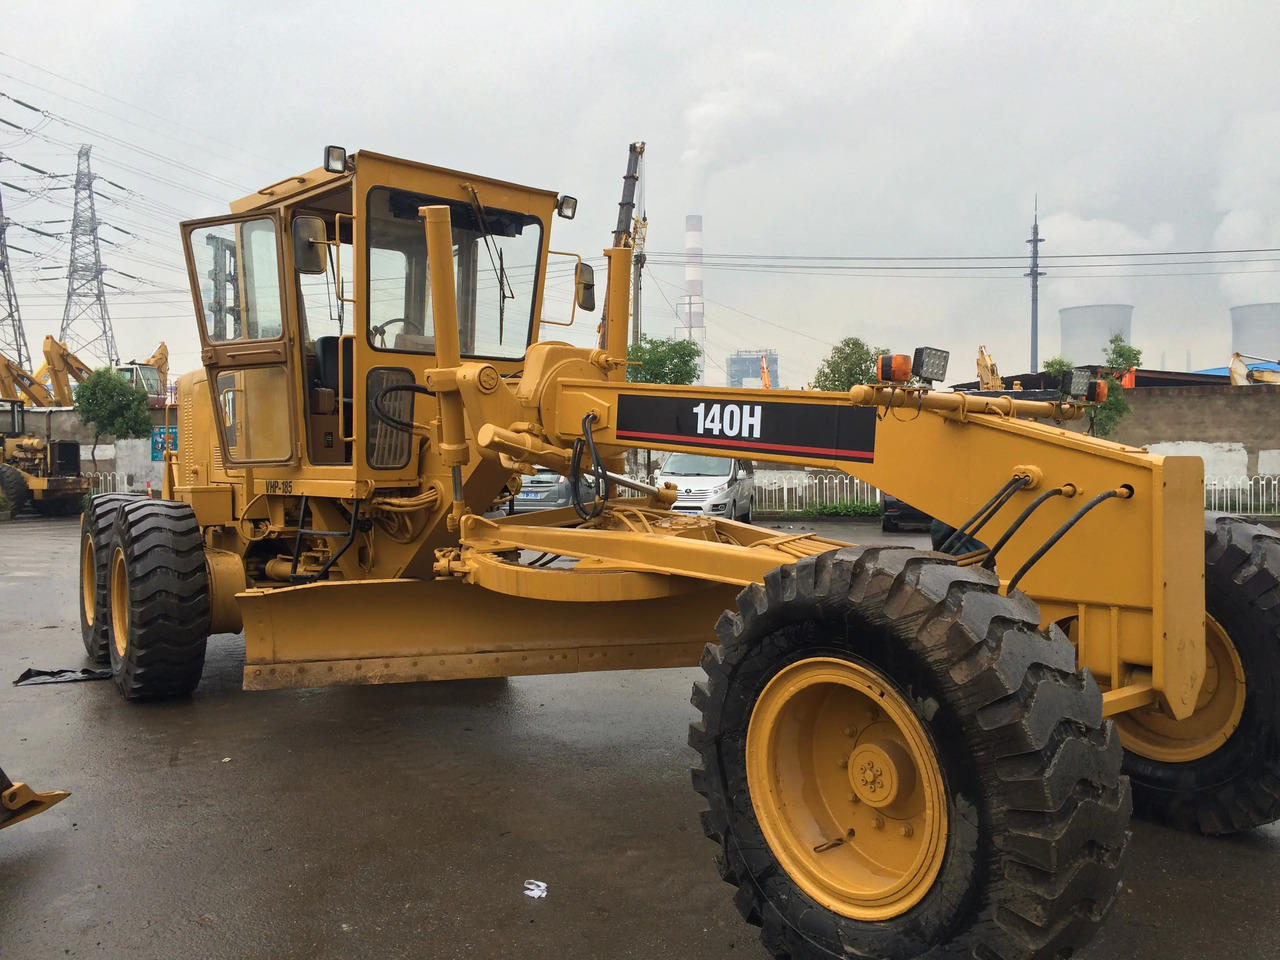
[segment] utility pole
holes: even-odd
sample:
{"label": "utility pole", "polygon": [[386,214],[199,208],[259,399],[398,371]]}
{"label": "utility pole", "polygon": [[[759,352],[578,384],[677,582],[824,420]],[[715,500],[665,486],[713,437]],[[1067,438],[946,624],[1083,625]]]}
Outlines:
{"label": "utility pole", "polygon": [[78,155],[66,304],[59,337],[75,353],[97,359],[105,365],[116,367],[119,362],[119,356],[107,307],[93,188],[94,177],[90,168],[90,145],[81,145]]}
{"label": "utility pole", "polygon": [[1039,236],[1038,219],[1038,194],[1035,201],[1035,217],[1033,223],[1032,237],[1026,241],[1031,247],[1031,260],[1030,271],[1023,275],[1031,278],[1031,330],[1030,369],[1031,373],[1038,373],[1038,280],[1045,275],[1038,267],[1038,248],[1043,239]]}
{"label": "utility pole", "polygon": [[0,193],[0,352],[15,360],[18,366],[28,372],[32,370],[31,356],[23,327],[12,275],[6,237],[6,229],[9,222],[3,212],[3,197]]}

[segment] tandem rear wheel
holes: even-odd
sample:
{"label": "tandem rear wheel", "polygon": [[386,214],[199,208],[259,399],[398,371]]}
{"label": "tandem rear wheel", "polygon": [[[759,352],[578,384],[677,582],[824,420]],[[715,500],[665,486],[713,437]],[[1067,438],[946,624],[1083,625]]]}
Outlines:
{"label": "tandem rear wheel", "polygon": [[80,540],[80,622],[83,642],[89,659],[96,663],[108,663],[108,574],[112,549],[112,538],[116,516],[122,504],[137,497],[127,494],[103,494],[92,497],[81,515]]}
{"label": "tandem rear wheel", "polygon": [[1136,814],[1184,830],[1214,835],[1236,832],[1280,820],[1280,538],[1274,530],[1231,517],[1207,515],[1205,524],[1206,642],[1206,673],[1194,714],[1177,722],[1152,706],[1115,718],[1125,750],[1124,771],[1131,777]]}
{"label": "tandem rear wheel", "polygon": [[109,629],[107,646],[114,681],[126,699],[157,699],[190,694],[201,678],[210,623],[210,599],[201,531],[189,504],[131,497],[119,506],[114,518],[106,583]]}
{"label": "tandem rear wheel", "polygon": [[1074,650],[1060,630],[1041,631],[1037,606],[1022,594],[1002,598],[994,576],[976,567],[959,568],[941,557],[898,548],[847,548],[779,568],[738,595],[738,612],[721,616],[718,646],[708,646],[703,661],[708,679],[695,685],[693,699],[703,718],[691,727],[690,742],[702,758],[692,780],[710,808],[703,815],[704,833],[718,844],[721,876],[737,888],[736,905],[775,956],[803,960],[858,956],[904,959],[944,954],[1025,960],[1066,956],[1091,937],[1117,895],[1131,804],[1115,727],[1101,717],[1101,693],[1087,673],[1076,672]]}

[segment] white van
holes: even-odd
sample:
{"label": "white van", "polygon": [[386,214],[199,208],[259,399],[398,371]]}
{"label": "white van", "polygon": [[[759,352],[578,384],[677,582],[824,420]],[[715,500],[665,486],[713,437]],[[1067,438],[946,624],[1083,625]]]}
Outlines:
{"label": "white van", "polygon": [[751,461],[687,453],[673,453],[655,475],[655,483],[660,486],[668,481],[678,487],[678,497],[673,509],[677,511],[721,516],[750,523],[754,504],[754,468]]}

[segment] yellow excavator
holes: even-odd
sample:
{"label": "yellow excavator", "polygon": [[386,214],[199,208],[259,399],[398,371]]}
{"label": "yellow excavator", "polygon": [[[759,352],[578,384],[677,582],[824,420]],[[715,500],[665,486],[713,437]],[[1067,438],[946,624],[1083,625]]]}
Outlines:
{"label": "yellow excavator", "polygon": [[998,371],[996,363],[983,345],[978,347],[977,369],[980,391],[1000,391],[1005,389],[1005,384]]}
{"label": "yellow excavator", "polygon": [[59,405],[46,385],[0,352],[0,400],[22,401],[33,406],[48,407]]}
{"label": "yellow excavator", "polygon": [[1261,383],[1280,383],[1280,371],[1250,367],[1249,361],[1255,361],[1275,364],[1279,362],[1263,358],[1233,353],[1228,369],[1231,384],[1243,386]]}
{"label": "yellow excavator", "polygon": [[[948,355],[926,347],[877,359],[877,381],[837,393],[628,383],[625,376],[634,238],[623,232],[605,252],[604,314],[594,346],[569,345],[542,311],[551,258],[568,255],[576,312],[595,309],[595,272],[577,256],[551,253],[551,224],[578,211],[572,196],[373,153],[327,148],[320,168],[283,179],[231,204],[230,213],[181,225],[204,367],[177,379],[178,450],[166,453],[162,499],[97,496],[81,517],[81,627],[86,649],[130,700],[185,696],[198,690],[208,634],[245,632],[244,688],[252,690],[701,665],[706,676],[693,687],[693,786],[707,803],[701,822],[738,907],[774,956],[810,960],[858,956],[1060,959],[1082,948],[1117,899],[1132,812],[1208,835],[1242,830],[1280,819],[1280,604],[1280,539],[1268,529],[1203,513],[1203,464],[1064,430],[1098,394],[1080,370],[1049,400],[943,391]],[[934,551],[858,545],[673,509],[678,491],[621,476],[623,454],[631,447],[843,470],[911,503],[955,529]],[[566,475],[574,504],[559,510],[489,518],[540,465]]]}

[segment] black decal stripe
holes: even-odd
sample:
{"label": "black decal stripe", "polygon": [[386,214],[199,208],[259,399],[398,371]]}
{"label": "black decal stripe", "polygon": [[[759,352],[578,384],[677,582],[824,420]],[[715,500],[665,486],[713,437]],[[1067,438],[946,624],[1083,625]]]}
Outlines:
{"label": "black decal stripe", "polygon": [[648,433],[620,430],[615,432],[619,439],[650,440],[673,442],[689,446],[716,446],[767,452],[825,455],[838,459],[872,462],[874,458],[874,451],[846,450],[832,448],[775,444],[732,439],[709,438],[699,435]]}

